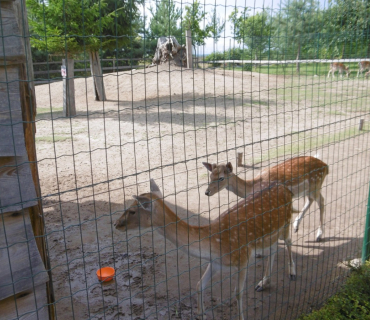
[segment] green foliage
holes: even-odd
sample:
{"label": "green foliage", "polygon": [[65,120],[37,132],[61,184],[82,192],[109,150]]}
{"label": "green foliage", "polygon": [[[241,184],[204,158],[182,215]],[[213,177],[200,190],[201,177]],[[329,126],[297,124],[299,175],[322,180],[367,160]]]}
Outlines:
{"label": "green foliage", "polygon": [[210,34],[216,43],[217,43],[220,37],[222,32],[224,31],[225,25],[225,21],[221,20],[217,15],[216,7],[215,7],[211,16],[208,24],[209,26],[209,30]]}
{"label": "green foliage", "polygon": [[211,36],[211,31],[217,32],[212,25],[213,23],[205,25],[204,29],[200,27],[201,22],[205,19],[206,13],[202,10],[203,8],[199,1],[195,0],[190,6],[185,6],[185,14],[182,21],[182,30],[191,30],[192,41],[196,46],[200,46],[205,44],[205,39]]}
{"label": "green foliage", "polygon": [[351,275],[339,293],[332,297],[320,310],[314,311],[308,315],[300,317],[301,320],[317,320],[336,319],[340,320],[355,319],[370,319],[370,263],[368,262],[358,269],[354,269]]}
{"label": "green foliage", "polygon": [[181,17],[181,10],[175,7],[175,3],[171,0],[162,0],[157,3],[156,7],[150,7],[149,11],[151,12],[152,16],[149,25],[149,29],[147,33],[146,37],[148,41],[146,45],[151,51],[155,50],[157,43],[158,38],[162,36],[175,36],[181,45],[182,35],[181,30],[178,25],[179,21]]}
{"label": "green foliage", "polygon": [[275,35],[274,40],[278,40],[274,44],[281,52],[283,57],[287,59],[297,58],[297,59],[301,58],[301,55],[312,42],[310,40],[311,35],[317,33],[320,25],[320,17],[318,9],[318,4],[313,0],[293,0],[285,4],[283,10],[275,17],[274,22]]}
{"label": "green foliage", "polygon": [[135,2],[131,0],[124,2],[120,2],[120,8],[114,0],[32,0],[27,0],[27,6],[29,14],[29,22],[32,34],[31,45],[41,51],[71,55],[85,51],[96,51],[100,49],[114,48],[130,45],[131,39],[136,36],[139,20],[139,12]]}

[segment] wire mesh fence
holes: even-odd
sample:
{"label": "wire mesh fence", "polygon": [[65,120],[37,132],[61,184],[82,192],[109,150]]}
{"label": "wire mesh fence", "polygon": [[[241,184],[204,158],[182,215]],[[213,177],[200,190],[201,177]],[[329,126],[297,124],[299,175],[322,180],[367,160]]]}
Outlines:
{"label": "wire mesh fence", "polygon": [[[366,216],[370,173],[369,108],[367,68],[358,73],[359,62],[337,62],[334,77],[327,78],[331,63],[315,62],[311,59],[358,59],[370,62],[368,20],[370,10],[366,2],[337,1],[329,4],[301,1],[266,3],[260,7],[248,2],[178,2],[174,1],[140,2],[54,0],[45,2],[29,0],[27,5],[33,61],[38,68],[33,79],[43,81],[35,89],[37,114],[35,118],[37,162],[45,227],[44,234],[50,266],[50,280],[53,286],[55,319],[243,319],[293,319],[321,305],[341,287],[348,274],[347,262],[361,258]],[[77,60],[74,74],[67,72],[65,79],[74,79],[76,115],[65,117],[64,104],[70,97],[62,76],[55,74],[58,57]],[[175,63],[182,49],[197,57],[192,67]],[[90,75],[91,52],[99,52],[101,74]],[[107,267],[115,269],[113,280],[100,282],[98,269]],[[96,100],[97,84],[93,77],[102,79],[106,99]],[[191,28],[194,50],[186,46],[185,31]],[[160,36],[176,36],[179,46],[167,37],[162,48],[156,44]],[[2,251],[8,255],[10,244],[0,242]],[[39,305],[34,311],[36,319],[44,319],[38,312]],[[27,313],[18,312],[12,319],[19,319]],[[3,218],[0,235],[7,226]],[[2,83],[7,85],[12,82],[6,78]]]}

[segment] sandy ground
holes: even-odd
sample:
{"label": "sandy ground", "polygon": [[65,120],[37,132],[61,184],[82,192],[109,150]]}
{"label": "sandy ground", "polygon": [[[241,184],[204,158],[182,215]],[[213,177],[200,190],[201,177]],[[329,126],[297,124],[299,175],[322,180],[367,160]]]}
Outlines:
{"label": "sandy ground", "polygon": [[[244,296],[244,315],[252,319],[293,319],[303,312],[319,305],[338,289],[349,271],[340,262],[360,257],[368,188],[370,144],[368,131],[355,132],[359,119],[369,120],[367,94],[370,82],[362,80],[327,81],[323,78],[306,78],[261,75],[257,73],[216,70],[184,70],[174,67],[162,67],[105,75],[105,87],[108,99],[104,102],[94,101],[91,78],[75,80],[77,117],[68,120],[62,116],[62,83],[36,87],[38,113],[37,120],[37,149],[49,252],[51,261],[58,319],[196,319],[196,284],[208,262],[187,255],[157,233],[147,230],[118,233],[112,226],[134,195],[149,191],[149,178],[154,178],[160,186],[167,202],[179,216],[193,224],[206,224],[237,201],[236,196],[225,191],[209,199],[204,194],[208,180],[207,170],[201,166],[202,161],[217,162],[231,161],[241,178],[250,178],[262,168],[292,156],[318,153],[331,169],[323,187],[326,206],[324,242],[314,242],[319,215],[316,204],[311,207],[297,234],[293,234],[293,249],[297,267],[297,281],[288,280],[284,248],[281,242],[273,271],[271,287],[260,293],[254,291],[254,287],[262,277],[267,252],[249,266]],[[213,279],[204,293],[208,319],[237,319],[235,293],[236,270],[227,269]],[[97,281],[95,270],[108,265],[116,269],[116,279],[103,285]],[[243,152],[244,167],[236,167],[236,152]],[[294,204],[301,209],[303,199]]]}

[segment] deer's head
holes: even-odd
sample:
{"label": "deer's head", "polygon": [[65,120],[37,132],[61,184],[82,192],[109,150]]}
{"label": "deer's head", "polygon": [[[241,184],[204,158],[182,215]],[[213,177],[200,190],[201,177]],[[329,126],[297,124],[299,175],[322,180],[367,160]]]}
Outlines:
{"label": "deer's head", "polygon": [[152,215],[154,211],[155,213],[156,203],[157,200],[163,197],[162,193],[160,192],[159,188],[152,178],[150,181],[150,186],[151,192],[147,193],[137,196],[133,196],[134,200],[127,210],[125,210],[119,219],[118,218],[114,224],[116,229],[123,232],[129,230],[150,228],[153,224],[153,217]]}
{"label": "deer's head", "polygon": [[203,162],[203,164],[207,169],[207,170],[211,172],[210,177],[210,182],[207,189],[204,193],[208,196],[211,196],[215,194],[228,186],[230,174],[232,174],[233,168],[231,163],[229,161],[226,165],[222,164],[219,165],[207,163]]}

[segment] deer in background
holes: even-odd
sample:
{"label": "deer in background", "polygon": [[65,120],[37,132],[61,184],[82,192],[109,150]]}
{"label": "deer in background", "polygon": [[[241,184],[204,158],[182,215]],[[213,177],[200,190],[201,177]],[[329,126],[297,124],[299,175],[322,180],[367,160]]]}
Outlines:
{"label": "deer in background", "polygon": [[282,185],[277,183],[268,184],[264,183],[256,185],[255,192],[221,214],[218,218],[203,226],[189,225],[185,220],[181,220],[165,203],[162,195],[157,185],[151,179],[151,192],[135,196],[134,201],[131,205],[114,224],[116,229],[123,232],[130,230],[150,228],[157,231],[179,248],[192,256],[210,261],[207,268],[197,285],[198,299],[198,311],[200,315],[204,314],[203,297],[203,292],[210,279],[223,267],[234,267],[238,269],[238,276],[236,296],[238,303],[239,320],[243,320],[242,295],[247,272],[247,268],[254,251],[270,247],[271,255],[263,278],[256,287],[256,291],[261,291],[269,285],[272,268],[277,247],[277,241],[279,237],[285,240],[289,259],[288,263],[290,279],[295,281],[296,275],[295,266],[291,251],[291,241],[289,235],[289,228],[292,212],[292,192]]}
{"label": "deer in background", "polygon": [[342,63],[331,63],[330,65],[330,69],[327,77],[329,78],[330,73],[332,73],[332,77],[334,78],[334,74],[337,70],[338,72],[338,74],[340,74],[342,78],[345,71],[347,78],[348,78],[351,72],[349,71],[349,67],[346,66]]}
{"label": "deer in background", "polygon": [[[261,181],[268,182],[278,182],[283,184],[291,190],[295,199],[303,195],[307,198],[306,202],[302,210],[293,223],[294,232],[297,232],[301,221],[311,205],[313,201],[316,201],[320,210],[320,223],[316,238],[318,242],[322,240],[324,225],[324,215],[325,207],[324,198],[321,193],[321,188],[324,180],[329,172],[328,165],[316,157],[308,156],[302,156],[289,159],[278,165],[262,170],[260,174],[253,179],[249,180],[243,180],[233,173],[233,168],[231,163],[217,165],[203,162],[203,165],[211,172],[209,185],[205,193],[207,196],[211,196],[225,188],[240,197],[244,198],[252,192],[255,185],[261,183]],[[299,212],[294,209],[293,212]]]}
{"label": "deer in background", "polygon": [[359,67],[359,71],[358,69],[357,77],[359,77],[359,73],[361,73],[361,75],[364,71],[369,70],[365,75],[367,77],[370,71],[370,62],[368,61],[361,61],[358,63]]}

